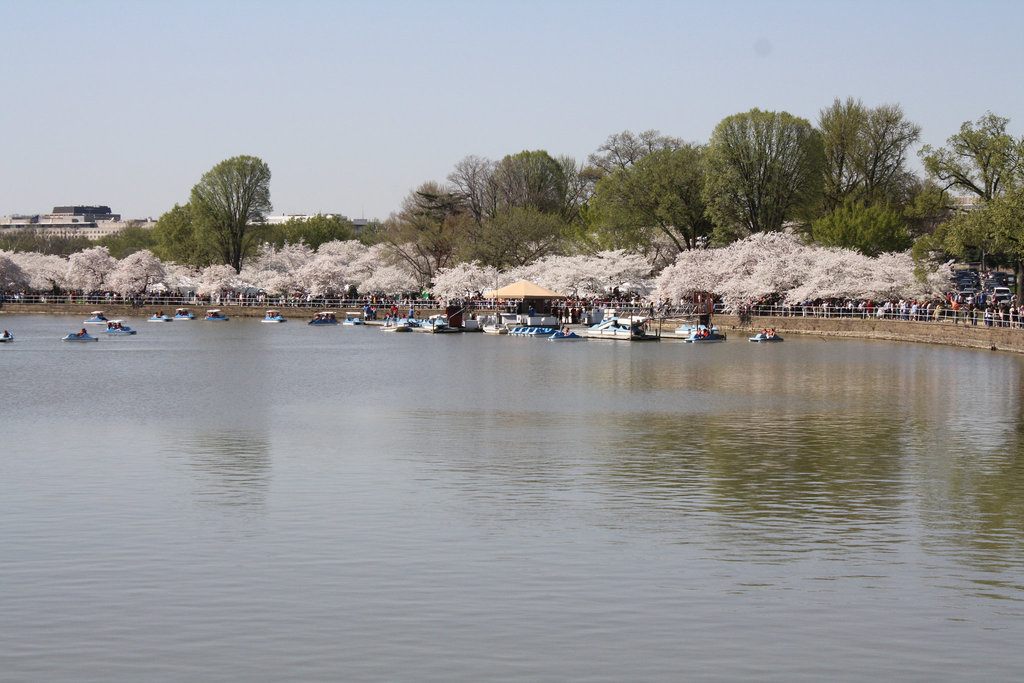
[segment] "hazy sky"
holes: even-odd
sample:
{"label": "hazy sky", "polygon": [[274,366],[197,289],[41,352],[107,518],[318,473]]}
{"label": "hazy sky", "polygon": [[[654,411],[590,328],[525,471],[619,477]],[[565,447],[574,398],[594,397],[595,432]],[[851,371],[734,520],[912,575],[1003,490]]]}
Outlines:
{"label": "hazy sky", "polygon": [[989,111],[1010,118],[1014,135],[1024,132],[1023,46],[1024,2],[1017,0],[972,2],[781,0],[747,1],[398,1],[103,1],[0,0],[0,215],[47,212],[59,204],[107,204],[127,218],[156,217],[187,198],[203,173],[222,160],[240,154],[259,156],[271,166],[274,213],[342,212],[350,217],[385,218],[423,181],[443,181],[458,161],[469,154],[495,159],[530,148],[584,160],[612,133],[653,129],[694,142],[705,142],[721,118],[751,109],[784,110],[817,123],[818,113],[836,98],[857,97],[869,106],[895,102],[923,129],[923,142],[941,146],[965,122]]}

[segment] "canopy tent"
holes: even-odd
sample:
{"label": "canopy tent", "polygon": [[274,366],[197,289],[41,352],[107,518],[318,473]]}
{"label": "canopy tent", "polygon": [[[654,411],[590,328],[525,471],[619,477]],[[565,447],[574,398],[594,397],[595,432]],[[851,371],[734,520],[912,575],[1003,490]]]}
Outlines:
{"label": "canopy tent", "polygon": [[517,282],[484,294],[485,298],[496,299],[565,299],[565,295],[559,294],[528,281],[522,280]]}

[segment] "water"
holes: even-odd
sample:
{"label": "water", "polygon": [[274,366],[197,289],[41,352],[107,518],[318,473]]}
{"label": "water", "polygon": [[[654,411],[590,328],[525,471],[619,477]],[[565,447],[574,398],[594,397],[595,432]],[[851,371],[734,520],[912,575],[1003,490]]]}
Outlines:
{"label": "water", "polygon": [[568,343],[478,335],[382,334],[373,328],[307,327],[299,317],[285,324],[130,321],[138,336],[67,345],[58,337],[81,326],[78,318],[7,316],[0,321],[18,340],[0,347],[0,383],[6,396],[0,419],[0,681],[111,680],[709,680],[1019,679],[1024,661],[1024,450],[1021,357],[940,347],[793,337],[769,347],[737,339],[709,346],[588,341]]}

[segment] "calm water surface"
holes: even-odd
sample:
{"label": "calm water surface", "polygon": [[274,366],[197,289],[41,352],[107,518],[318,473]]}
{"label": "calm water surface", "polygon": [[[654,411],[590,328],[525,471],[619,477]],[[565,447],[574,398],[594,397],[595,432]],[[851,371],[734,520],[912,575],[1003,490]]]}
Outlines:
{"label": "calm water surface", "polygon": [[738,337],[719,345],[576,343],[471,335],[382,334],[374,328],[307,327],[300,315],[287,324],[128,321],[140,334],[88,344],[61,344],[59,337],[82,326],[79,318],[2,316],[17,341],[0,347],[0,383],[6,396],[0,419],[0,680],[666,681],[671,680],[1019,680],[1024,664],[1024,510],[1023,359],[1010,355],[926,346],[800,338],[765,347]]}

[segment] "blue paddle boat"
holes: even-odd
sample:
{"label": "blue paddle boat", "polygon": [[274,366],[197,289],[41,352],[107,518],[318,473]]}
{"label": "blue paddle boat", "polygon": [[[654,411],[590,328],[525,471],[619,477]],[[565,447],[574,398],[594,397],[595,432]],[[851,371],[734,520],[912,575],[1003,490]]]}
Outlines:
{"label": "blue paddle boat", "polygon": [[571,331],[565,330],[556,332],[548,338],[552,341],[576,341],[583,340],[586,338]]}
{"label": "blue paddle boat", "polygon": [[109,321],[105,316],[104,311],[93,311],[90,317],[83,321],[86,324],[105,324]]}
{"label": "blue paddle boat", "polygon": [[107,325],[106,334],[114,336],[125,336],[137,334],[137,331],[124,324],[122,320],[110,320]]}
{"label": "blue paddle boat", "polygon": [[335,325],[339,324],[339,322],[334,311],[325,311],[314,314],[313,318],[306,324],[311,325]]}
{"label": "blue paddle boat", "polygon": [[157,312],[147,319],[147,322],[172,322],[173,318],[161,312]]}
{"label": "blue paddle boat", "polygon": [[0,334],[0,343],[9,343],[14,341],[14,337],[11,333],[5,330]]}
{"label": "blue paddle boat", "polygon": [[362,316],[363,314],[357,311],[348,311],[342,324],[347,326],[364,325],[365,321]]}
{"label": "blue paddle boat", "polygon": [[775,333],[774,329],[770,330],[764,330],[756,335],[749,338],[750,342],[768,343],[777,342],[782,342],[783,338]]}
{"label": "blue paddle boat", "polygon": [[62,341],[71,342],[83,342],[98,341],[98,337],[90,336],[84,328],[79,333],[69,333],[62,338]]}
{"label": "blue paddle boat", "polygon": [[189,311],[185,308],[178,308],[173,318],[175,321],[179,321],[183,320],[186,321],[190,320],[194,320],[196,316]]}
{"label": "blue paddle boat", "polygon": [[281,315],[280,311],[271,309],[267,311],[265,317],[260,321],[263,323],[283,323],[288,321]]}
{"label": "blue paddle boat", "polygon": [[[709,327],[702,325],[696,325],[691,330],[689,335],[683,337],[682,341],[689,343],[717,343],[726,341],[726,335],[719,332],[716,327]],[[680,335],[680,331],[677,327],[676,336]]]}
{"label": "blue paddle boat", "polygon": [[220,309],[212,309],[208,310],[204,319],[206,321],[226,321],[230,319],[221,313]]}
{"label": "blue paddle boat", "polygon": [[560,331],[556,328],[524,326],[512,327],[508,332],[509,335],[514,336],[544,337],[549,338]]}

